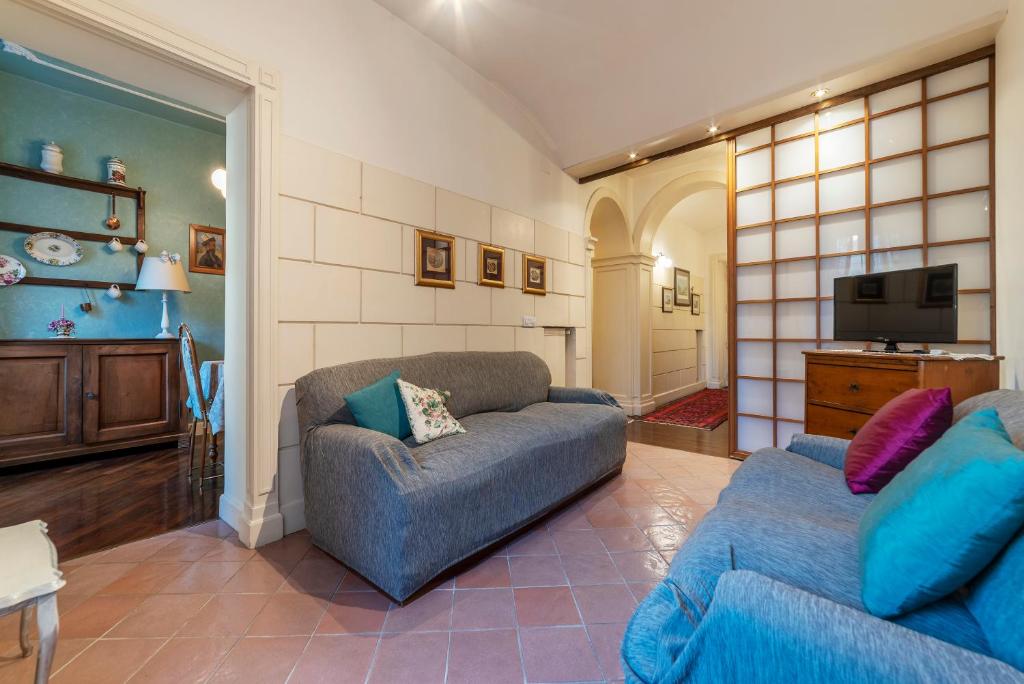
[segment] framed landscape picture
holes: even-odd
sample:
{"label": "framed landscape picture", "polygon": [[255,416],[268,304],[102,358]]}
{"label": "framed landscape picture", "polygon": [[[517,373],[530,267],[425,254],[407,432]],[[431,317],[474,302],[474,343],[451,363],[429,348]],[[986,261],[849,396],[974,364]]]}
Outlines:
{"label": "framed landscape picture", "polygon": [[679,268],[674,268],[674,275],[675,306],[679,307],[690,307],[691,303],[690,298],[690,271]]}
{"label": "framed landscape picture", "polygon": [[546,295],[546,259],[542,257],[523,254],[523,292],[531,294]]}
{"label": "framed landscape picture", "polygon": [[701,311],[701,295],[697,294],[692,294],[691,297],[692,302],[691,309],[691,314],[696,316],[700,315]]}
{"label": "framed landscape picture", "polygon": [[226,259],[225,229],[216,227],[197,224],[189,224],[189,271],[199,273],[225,275]]}
{"label": "framed landscape picture", "polygon": [[455,288],[455,275],[454,271],[455,255],[455,237],[424,230],[417,229],[415,233],[415,285],[450,288]]}
{"label": "framed landscape picture", "polygon": [[673,288],[662,287],[662,312],[671,313],[674,311],[674,292]]}
{"label": "framed landscape picture", "polygon": [[479,285],[504,288],[505,250],[499,247],[479,243],[478,260],[478,281]]}

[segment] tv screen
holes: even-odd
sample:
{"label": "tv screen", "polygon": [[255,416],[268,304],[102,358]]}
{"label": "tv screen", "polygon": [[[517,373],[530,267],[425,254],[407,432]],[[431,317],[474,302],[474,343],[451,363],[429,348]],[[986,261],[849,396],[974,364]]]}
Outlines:
{"label": "tv screen", "polygon": [[836,278],[834,282],[834,339],[845,341],[871,341],[888,343],[887,350],[894,351],[896,342],[951,343],[957,342],[957,264],[938,266]]}

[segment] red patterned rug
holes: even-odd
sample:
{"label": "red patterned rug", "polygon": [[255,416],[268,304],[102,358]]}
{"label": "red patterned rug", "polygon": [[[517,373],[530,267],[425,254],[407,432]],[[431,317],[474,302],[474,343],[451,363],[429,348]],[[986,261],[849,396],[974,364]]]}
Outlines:
{"label": "red patterned rug", "polygon": [[728,418],[729,393],[727,389],[705,389],[667,404],[656,410],[639,418],[645,422],[669,424],[712,430],[724,422]]}

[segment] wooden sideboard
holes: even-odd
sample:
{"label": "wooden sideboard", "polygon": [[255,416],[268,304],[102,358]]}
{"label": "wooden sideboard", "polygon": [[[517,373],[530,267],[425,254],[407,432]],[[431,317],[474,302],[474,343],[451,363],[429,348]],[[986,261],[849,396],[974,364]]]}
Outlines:
{"label": "wooden sideboard", "polygon": [[0,341],[0,467],[126,448],[177,441],[184,428],[183,386],[178,339],[48,339]]}
{"label": "wooden sideboard", "polygon": [[815,350],[804,352],[806,365],[805,432],[850,439],[879,408],[907,389],[951,387],[954,405],[967,398],[999,387],[999,356],[992,360],[980,359],[956,360],[948,356],[923,354],[899,354],[867,352]]}

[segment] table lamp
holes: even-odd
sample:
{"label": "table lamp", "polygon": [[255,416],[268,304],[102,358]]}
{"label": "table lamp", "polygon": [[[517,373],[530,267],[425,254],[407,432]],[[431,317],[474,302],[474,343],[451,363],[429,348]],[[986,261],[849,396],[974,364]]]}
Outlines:
{"label": "table lamp", "polygon": [[181,261],[180,254],[169,254],[165,251],[158,256],[144,258],[136,285],[136,290],[157,290],[162,291],[162,307],[161,332],[155,336],[159,339],[172,338],[177,336],[168,330],[169,324],[167,305],[167,291],[191,292]]}

